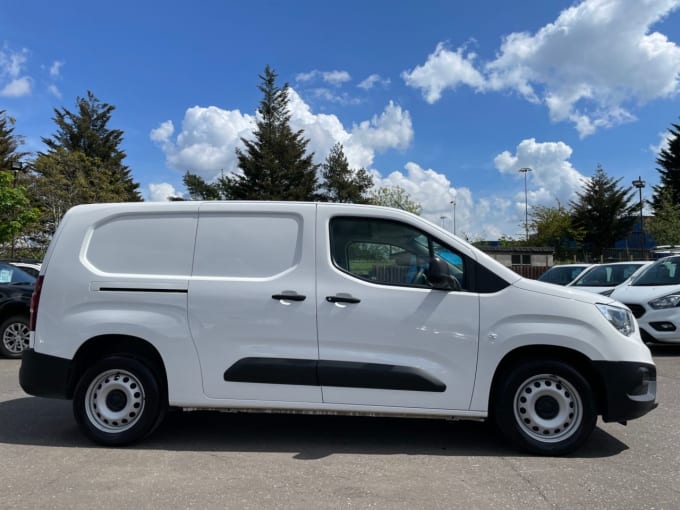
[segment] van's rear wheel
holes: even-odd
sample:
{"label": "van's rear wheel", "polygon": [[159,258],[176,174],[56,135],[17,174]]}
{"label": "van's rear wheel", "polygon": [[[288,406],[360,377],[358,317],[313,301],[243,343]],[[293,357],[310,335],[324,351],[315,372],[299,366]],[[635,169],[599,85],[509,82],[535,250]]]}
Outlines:
{"label": "van's rear wheel", "polygon": [[85,372],[78,383],[74,394],[73,405],[75,418],[83,432],[94,441],[100,444],[111,446],[130,444],[141,439],[153,431],[164,415],[167,404],[162,401],[161,387],[156,375],[148,366],[139,360],[120,356],[112,356],[101,360]]}
{"label": "van's rear wheel", "polygon": [[574,451],[586,441],[595,427],[597,416],[594,394],[588,381],[570,365],[556,361],[531,361],[518,366],[509,372],[496,395],[494,406],[496,422],[501,430],[516,446],[533,453],[544,455],[563,455]]}

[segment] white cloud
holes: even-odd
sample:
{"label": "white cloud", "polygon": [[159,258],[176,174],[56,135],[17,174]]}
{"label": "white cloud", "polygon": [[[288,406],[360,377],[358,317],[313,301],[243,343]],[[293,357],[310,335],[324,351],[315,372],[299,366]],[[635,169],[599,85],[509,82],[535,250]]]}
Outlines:
{"label": "white cloud", "polygon": [[437,102],[444,90],[463,83],[479,91],[514,90],[527,100],[546,104],[552,120],[572,122],[582,138],[598,130],[633,120],[630,108],[659,98],[673,97],[680,92],[680,47],[663,34],[651,31],[651,27],[680,7],[680,0],[587,0],[565,10],[555,20],[534,33],[512,33],[505,37],[494,61],[474,67],[475,54],[464,54],[464,47],[455,52],[448,50],[440,43],[424,65],[402,75],[408,85],[420,89],[428,103]]}
{"label": "white cloud", "polygon": [[0,96],[7,97],[20,97],[30,94],[32,82],[29,76],[22,76],[23,69],[28,57],[28,50],[25,48],[18,52],[13,52],[4,48],[0,50],[0,87]]}
{"label": "white cloud", "polygon": [[11,81],[3,87],[0,91],[0,96],[7,97],[19,97],[31,94],[31,83],[30,78],[26,77],[22,77]]}
{"label": "white cloud", "polygon": [[667,131],[662,133],[658,133],[659,139],[658,143],[655,145],[650,145],[649,150],[657,157],[663,149],[668,149],[670,145],[670,141],[673,134],[669,131]]}
{"label": "white cloud", "polygon": [[47,89],[49,93],[60,99],[62,98],[62,94],[58,87],[54,84],[50,84]]}
{"label": "white cloud", "polygon": [[149,191],[148,195],[150,201],[167,201],[171,197],[181,197],[183,193],[179,193],[171,184],[167,183],[150,183],[148,187]]}
{"label": "white cloud", "polygon": [[55,78],[59,78],[61,73],[61,68],[63,67],[64,63],[65,62],[59,61],[54,61],[49,70],[49,73],[50,77]]}
{"label": "white cloud", "polygon": [[443,43],[438,43],[434,53],[429,56],[426,63],[410,71],[403,72],[402,77],[408,86],[421,89],[426,101],[431,104],[439,100],[443,91],[448,88],[454,89],[460,84],[465,84],[476,89],[483,89],[485,85],[485,80],[481,73],[474,68],[475,53],[464,54],[464,48],[460,48],[455,52],[448,50]]}
{"label": "white cloud", "polygon": [[[223,110],[215,106],[205,107],[197,106],[187,109],[179,134],[173,140],[174,128],[172,121],[165,121],[150,132],[150,138],[159,144],[166,156],[166,162],[169,167],[182,172],[190,170],[208,179],[216,177],[222,170],[226,173],[237,171],[235,148],[241,146],[240,139],[250,137],[255,127],[255,115],[243,114],[237,110]],[[390,101],[381,114],[348,128],[344,126],[337,116],[312,112],[310,107],[293,88],[289,88],[289,109],[291,117],[291,127],[296,130],[304,129],[304,136],[309,139],[308,151],[315,153],[315,160],[318,164],[324,160],[331,146],[337,142],[343,143],[350,167],[370,169],[376,153],[392,149],[405,149],[413,139],[413,129],[409,112]]]}
{"label": "white cloud", "polygon": [[358,84],[357,87],[361,88],[365,90],[371,90],[375,85],[379,84],[385,87],[389,85],[392,81],[388,78],[383,78],[378,74],[372,74]]}
{"label": "white cloud", "polygon": [[338,86],[351,80],[351,75],[346,71],[332,70],[334,71],[324,71],[314,70],[309,72],[297,74],[295,79],[299,83],[320,80],[334,86]]}

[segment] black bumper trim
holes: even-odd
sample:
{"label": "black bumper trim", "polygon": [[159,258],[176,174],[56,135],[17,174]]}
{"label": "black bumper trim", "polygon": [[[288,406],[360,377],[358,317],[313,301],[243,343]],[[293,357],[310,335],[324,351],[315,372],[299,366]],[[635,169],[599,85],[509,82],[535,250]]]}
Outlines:
{"label": "black bumper trim", "polygon": [[605,392],[602,413],[603,421],[608,422],[620,422],[640,417],[657,407],[656,398],[656,369],[654,365],[645,363],[632,362],[593,361],[593,366],[599,375]]}
{"label": "black bumper trim", "polygon": [[35,352],[34,349],[26,349],[23,353],[19,376],[19,381],[22,388],[28,394],[41,397],[66,399],[70,398],[68,392],[72,360]]}

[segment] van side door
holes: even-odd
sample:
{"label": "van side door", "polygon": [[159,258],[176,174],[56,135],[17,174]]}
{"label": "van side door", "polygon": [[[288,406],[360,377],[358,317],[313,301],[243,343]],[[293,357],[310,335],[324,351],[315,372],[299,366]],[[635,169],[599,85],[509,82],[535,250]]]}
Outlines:
{"label": "van side door", "polygon": [[[319,204],[317,219],[317,293],[319,348],[319,374],[325,403],[458,410],[469,409],[476,371],[479,329],[479,295],[468,288],[472,255],[453,249],[418,227],[398,219],[372,217],[374,211],[356,209],[356,215],[351,209]],[[447,291],[434,289],[428,279],[428,266],[433,255],[447,261],[454,282]]]}
{"label": "van side door", "polygon": [[201,364],[204,392],[210,398],[266,401],[321,402],[321,393],[316,373],[318,354],[316,322],[315,263],[315,204],[278,204],[262,203],[205,203],[200,206],[192,277],[189,284],[189,324]]}

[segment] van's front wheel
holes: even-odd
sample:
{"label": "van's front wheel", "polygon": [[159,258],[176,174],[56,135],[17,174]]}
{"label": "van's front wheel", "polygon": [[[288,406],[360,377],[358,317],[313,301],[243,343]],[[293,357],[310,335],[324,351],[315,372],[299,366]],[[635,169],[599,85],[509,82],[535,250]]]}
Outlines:
{"label": "van's front wheel", "polygon": [[570,365],[556,361],[532,361],[523,364],[510,371],[501,383],[500,391],[496,393],[494,408],[496,421],[502,432],[517,446],[534,453],[544,455],[563,455],[574,451],[586,441],[595,427],[597,416],[594,394],[588,381]]}
{"label": "van's front wheel", "polygon": [[102,445],[113,446],[129,444],[141,439],[151,432],[160,421],[165,411],[166,405],[161,400],[160,384],[153,371],[139,360],[120,356],[112,356],[101,360],[84,373],[76,388],[73,401],[74,415],[82,431],[92,440]]}

